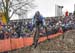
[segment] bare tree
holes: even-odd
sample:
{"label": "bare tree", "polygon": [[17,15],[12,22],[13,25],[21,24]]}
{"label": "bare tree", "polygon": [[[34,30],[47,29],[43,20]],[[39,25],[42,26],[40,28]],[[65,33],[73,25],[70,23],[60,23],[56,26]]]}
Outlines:
{"label": "bare tree", "polygon": [[[23,14],[26,14],[27,11],[31,10],[31,9],[33,9],[34,7],[36,7],[33,2],[34,0],[0,0],[0,9],[4,13],[4,15],[6,17],[7,20],[7,23],[11,17],[13,16],[13,14],[17,14],[17,15],[23,15]],[[10,14],[10,12],[12,13]],[[12,11],[12,12],[11,11]]]}

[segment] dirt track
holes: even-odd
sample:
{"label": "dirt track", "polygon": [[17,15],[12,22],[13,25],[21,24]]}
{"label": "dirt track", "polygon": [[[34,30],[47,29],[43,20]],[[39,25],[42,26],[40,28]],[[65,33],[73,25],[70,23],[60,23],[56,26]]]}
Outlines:
{"label": "dirt track", "polygon": [[[47,41],[47,39],[45,42],[41,43],[37,46],[38,47],[34,49],[33,46],[29,47],[27,47],[14,51],[11,52],[14,53],[54,53],[52,52],[57,53],[71,53],[75,52],[74,49],[75,51],[75,31],[73,30],[71,31],[69,31],[63,34],[63,35],[50,40],[51,41]],[[63,36],[64,34],[64,38],[63,40]],[[9,53],[11,53],[10,51]]]}

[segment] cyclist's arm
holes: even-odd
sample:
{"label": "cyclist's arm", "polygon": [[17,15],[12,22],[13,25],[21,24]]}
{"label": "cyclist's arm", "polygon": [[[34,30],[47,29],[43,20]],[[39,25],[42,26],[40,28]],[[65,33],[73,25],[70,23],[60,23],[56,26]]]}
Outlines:
{"label": "cyclist's arm", "polygon": [[32,19],[32,25],[36,24],[35,23],[35,21],[33,17]]}
{"label": "cyclist's arm", "polygon": [[45,21],[45,17],[43,20],[43,25],[45,26],[46,25]]}
{"label": "cyclist's arm", "polygon": [[42,17],[43,25],[44,26],[46,26],[45,18],[42,16],[40,17]]}

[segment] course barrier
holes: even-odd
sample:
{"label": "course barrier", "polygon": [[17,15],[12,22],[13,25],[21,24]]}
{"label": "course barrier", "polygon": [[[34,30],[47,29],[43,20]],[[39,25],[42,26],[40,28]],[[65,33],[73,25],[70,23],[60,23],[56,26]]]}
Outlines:
{"label": "course barrier", "polygon": [[[23,47],[32,45],[33,41],[33,37],[26,37],[22,38],[13,38],[9,39],[11,38],[8,39],[0,40],[0,52],[9,51],[16,49],[23,48]],[[63,33],[56,33],[58,34],[49,35],[48,38],[51,39],[58,36],[62,34]],[[47,37],[40,37],[38,43],[39,41],[39,43],[44,41],[47,40]]]}

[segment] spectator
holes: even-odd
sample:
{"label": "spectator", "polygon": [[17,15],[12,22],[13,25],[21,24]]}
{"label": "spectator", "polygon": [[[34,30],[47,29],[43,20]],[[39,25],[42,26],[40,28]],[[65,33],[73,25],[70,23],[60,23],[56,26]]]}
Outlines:
{"label": "spectator", "polygon": [[0,39],[4,39],[4,36],[3,31],[0,31]]}

